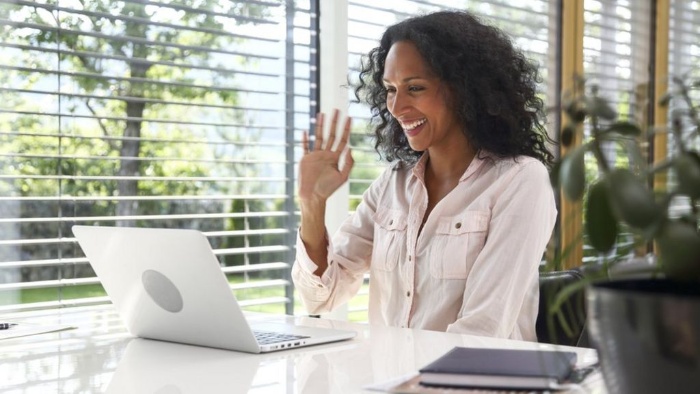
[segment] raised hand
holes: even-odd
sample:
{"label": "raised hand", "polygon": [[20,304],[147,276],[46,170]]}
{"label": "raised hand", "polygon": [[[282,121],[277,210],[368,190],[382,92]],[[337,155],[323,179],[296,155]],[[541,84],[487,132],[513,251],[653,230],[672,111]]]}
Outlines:
{"label": "raised hand", "polygon": [[[316,140],[312,151],[310,147],[308,134],[304,132],[302,142],[304,154],[299,163],[299,200],[313,200],[317,202],[325,202],[348,178],[354,163],[348,145],[351,122],[351,118],[346,118],[340,140],[334,149],[339,115],[339,111],[335,110],[332,117],[328,139],[324,140],[323,132],[325,114],[319,113],[316,118],[316,127],[315,132]],[[344,154],[345,161],[341,169],[339,163]]]}

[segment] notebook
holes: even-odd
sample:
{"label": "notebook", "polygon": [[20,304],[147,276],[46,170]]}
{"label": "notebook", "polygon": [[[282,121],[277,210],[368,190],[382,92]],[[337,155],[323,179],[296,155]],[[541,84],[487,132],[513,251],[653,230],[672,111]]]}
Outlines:
{"label": "notebook", "polygon": [[86,226],[74,225],[72,229],[83,251],[130,333],[139,337],[254,353],[267,352],[350,339],[357,334],[353,331],[297,326],[272,315],[270,321],[255,318],[254,324],[249,324],[238,303],[207,239],[201,232],[195,230]]}
{"label": "notebook", "polygon": [[575,352],[540,350],[476,348],[456,347],[420,370],[420,383],[424,385],[458,387],[502,389],[533,390],[548,390],[555,389],[564,384],[573,371],[577,356]]}

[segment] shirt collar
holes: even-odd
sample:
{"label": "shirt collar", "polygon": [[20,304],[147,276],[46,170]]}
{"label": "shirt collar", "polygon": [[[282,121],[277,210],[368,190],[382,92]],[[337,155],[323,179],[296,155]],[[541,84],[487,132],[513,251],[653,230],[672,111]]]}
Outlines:
{"label": "shirt collar", "polygon": [[[470,177],[480,169],[484,162],[491,159],[491,154],[488,152],[482,150],[482,151],[477,152],[468,167],[460,178],[460,182],[464,181]],[[428,151],[425,151],[413,167],[412,171],[412,175],[422,181],[424,181],[425,170],[427,162],[429,156]]]}

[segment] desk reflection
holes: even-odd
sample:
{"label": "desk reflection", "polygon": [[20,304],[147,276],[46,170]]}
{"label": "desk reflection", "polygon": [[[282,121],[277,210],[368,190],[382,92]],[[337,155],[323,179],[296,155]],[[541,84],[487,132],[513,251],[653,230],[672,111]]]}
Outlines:
{"label": "desk reflection", "polygon": [[[135,338],[129,342],[107,389],[109,394],[134,393],[182,394],[189,393],[225,393],[267,392],[263,388],[273,385],[279,387],[286,375],[284,362],[261,362],[255,356],[231,351],[172,343],[147,339]],[[256,388],[263,389],[257,392]]]}
{"label": "desk reflection", "polygon": [[323,345],[306,348],[302,354],[298,350],[282,351],[263,355],[259,355],[138,338],[133,338],[128,344],[106,391],[111,394],[133,393],[138,394],[238,393],[278,393],[337,392],[327,386],[327,374],[330,364],[327,362],[340,352],[355,346],[350,344],[340,345]]}
{"label": "desk reflection", "polygon": [[455,335],[445,335],[445,333],[402,329],[391,327],[378,327],[374,329],[367,325],[364,335],[357,335],[367,339],[357,343],[353,351],[338,353],[323,352],[318,354],[306,354],[297,362],[298,378],[297,385],[298,393],[326,393],[343,394],[358,393],[358,382],[362,382],[361,386],[373,385],[382,382],[391,381],[415,371],[429,362],[436,359],[455,346],[488,346],[488,339],[475,337],[468,339]]}
{"label": "desk reflection", "polygon": [[[413,330],[385,330],[374,331],[371,341],[350,341],[257,355],[224,350],[136,338],[129,341],[107,389],[107,393],[166,394],[219,393],[358,393],[357,381],[368,383],[393,379],[415,369],[423,360],[436,358],[456,344],[456,338],[441,336],[436,333],[430,341],[415,341]],[[471,339],[471,345],[477,345],[478,340]]]}

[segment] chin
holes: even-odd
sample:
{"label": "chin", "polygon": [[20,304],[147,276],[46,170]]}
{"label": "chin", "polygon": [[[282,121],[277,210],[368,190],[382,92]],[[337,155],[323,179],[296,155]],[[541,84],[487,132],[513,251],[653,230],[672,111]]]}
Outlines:
{"label": "chin", "polygon": [[408,142],[411,149],[418,152],[422,152],[428,149],[426,145],[416,141],[411,141],[410,138]]}

